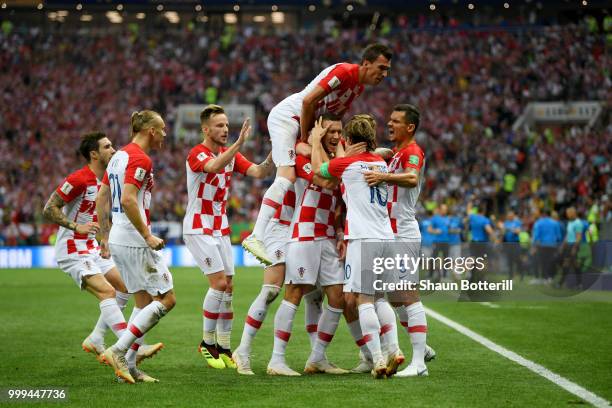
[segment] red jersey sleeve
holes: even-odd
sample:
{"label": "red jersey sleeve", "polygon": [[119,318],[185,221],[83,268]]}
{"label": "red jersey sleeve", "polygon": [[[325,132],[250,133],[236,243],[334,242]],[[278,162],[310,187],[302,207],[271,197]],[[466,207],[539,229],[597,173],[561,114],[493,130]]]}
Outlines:
{"label": "red jersey sleeve", "polygon": [[328,166],[328,171],[330,175],[340,179],[345,169],[354,161],[354,157],[343,157],[341,158],[335,158],[330,160]]}
{"label": "red jersey sleeve", "polygon": [[307,181],[311,183],[314,175],[312,171],[312,167],[310,159],[306,157],[301,155],[297,155],[296,158],[295,168],[297,177],[307,180]]}
{"label": "red jersey sleeve", "polygon": [[105,171],[103,178],[101,182],[103,183],[101,184],[104,184],[108,186],[110,186],[109,178],[108,177],[108,173]]}
{"label": "red jersey sleeve", "polygon": [[213,158],[204,151],[200,151],[199,152],[197,148],[193,148],[188,154],[187,161],[191,170],[196,173],[204,171],[204,167],[206,163],[213,159]]}
{"label": "red jersey sleeve", "polygon": [[234,170],[244,175],[246,175],[248,169],[254,164],[244,157],[241,153],[237,153],[235,157]]}
{"label": "red jersey sleeve", "polygon": [[403,149],[401,153],[401,162],[404,169],[408,168],[412,168],[420,171],[424,164],[425,155],[422,149],[418,145],[414,144],[410,144],[410,145]]}
{"label": "red jersey sleeve", "polygon": [[352,64],[343,63],[339,63],[317,84],[325,89],[326,93],[329,93],[333,90],[340,86],[342,83],[351,81],[351,75],[349,69]]}
{"label": "red jersey sleeve", "polygon": [[71,174],[60,184],[55,191],[64,201],[66,203],[68,203],[81,194],[82,194],[86,187],[86,183],[84,178],[75,172]]}
{"label": "red jersey sleeve", "polygon": [[144,155],[138,155],[130,156],[126,169],[124,181],[125,184],[131,184],[135,186],[140,189],[147,178],[147,175],[151,173],[152,167],[152,161],[148,156]]}

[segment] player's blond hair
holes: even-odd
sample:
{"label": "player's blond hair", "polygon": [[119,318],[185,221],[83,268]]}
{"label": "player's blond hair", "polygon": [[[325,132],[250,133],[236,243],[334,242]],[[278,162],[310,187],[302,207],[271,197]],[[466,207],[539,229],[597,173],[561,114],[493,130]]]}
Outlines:
{"label": "player's blond hair", "polygon": [[377,145],[376,140],[376,133],[375,131],[376,123],[373,117],[367,114],[359,114],[352,117],[346,124],[343,129],[344,134],[350,141],[352,145],[357,143],[364,142],[367,144],[366,151],[374,151]]}
{"label": "player's blond hair", "polygon": [[141,131],[147,128],[154,126],[153,122],[157,117],[161,118],[160,114],[154,111],[150,110],[144,110],[138,111],[132,113],[131,117],[131,121],[130,136],[132,137]]}

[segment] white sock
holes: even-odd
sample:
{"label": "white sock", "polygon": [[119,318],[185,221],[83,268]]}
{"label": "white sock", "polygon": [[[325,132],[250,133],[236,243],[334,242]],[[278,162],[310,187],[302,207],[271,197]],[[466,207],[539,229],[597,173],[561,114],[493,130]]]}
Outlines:
{"label": "white sock", "polygon": [[223,298],[224,292],[209,288],[204,298],[203,305],[203,339],[207,345],[215,345],[215,333],[219,316],[221,305]]}
{"label": "white sock", "polygon": [[407,331],[408,323],[408,313],[405,306],[401,305],[403,306],[394,307],[396,313],[400,321],[400,324],[406,329],[406,333],[409,334]]}
{"label": "white sock", "polygon": [[363,335],[364,340],[372,357],[374,362],[382,358],[382,353],[379,336],[380,328],[380,324],[377,317],[374,305],[369,303],[359,305],[358,309],[359,313],[359,320]]}
{"label": "white sock", "polygon": [[[138,350],[144,341],[145,333],[143,335],[135,340],[132,344],[128,350],[126,354],[126,359],[128,363],[128,367],[132,368],[136,367],[136,358]],[[128,322],[128,325],[134,322],[134,320],[139,313],[143,309],[137,308],[139,307],[134,306]]]}
{"label": "white sock", "polygon": [[324,309],[320,318],[318,326],[318,337],[312,349],[312,352],[309,361],[322,361],[325,357],[325,352],[335,333],[341,316],[343,312],[343,309],[334,308],[328,305]]}
{"label": "white sock", "polygon": [[358,346],[365,357],[371,359],[371,355],[369,350],[366,344],[368,339],[365,339],[362,333],[360,323],[358,319],[349,323],[347,322],[348,327],[351,334],[357,346]]}
{"label": "white sock", "polygon": [[158,323],[161,318],[167,313],[167,310],[161,302],[157,301],[153,301],[139,312],[132,323],[128,326],[128,330],[125,330],[113,348],[120,352],[125,353],[135,340],[141,337]]}
{"label": "white sock", "polygon": [[[104,321],[102,314],[100,314],[99,318],[93,330],[89,336],[92,342],[96,344],[103,344],[106,332],[109,328]],[[130,295],[122,292],[116,291],[116,297],[115,297],[117,304],[122,312],[125,306],[129,300]]]}
{"label": "white sock", "polygon": [[424,365],[424,357],[426,345],[427,327],[426,314],[423,306],[421,302],[416,302],[406,307],[408,318],[408,325],[407,330],[410,336],[411,342],[413,349],[413,354],[411,364],[419,366],[419,367]]}
{"label": "white sock", "polygon": [[111,328],[114,334],[119,338],[125,330],[127,328],[127,324],[115,298],[109,298],[111,299],[106,299],[100,302],[99,307],[100,307],[101,315],[106,325]]}
{"label": "white sock", "polygon": [[291,335],[293,320],[297,310],[297,306],[285,300],[283,300],[276,313],[274,321],[274,342],[271,362],[280,363],[285,363],[285,352],[287,344]]}
{"label": "white sock", "polygon": [[380,298],[375,303],[375,309],[381,326],[380,331],[381,348],[384,354],[393,354],[399,350],[396,320],[395,314],[390,304],[384,299]]}
{"label": "white sock", "polygon": [[266,228],[270,220],[274,215],[276,211],[282,204],[285,195],[292,185],[292,183],[288,179],[279,176],[275,178],[273,183],[264,194],[263,200],[254,226],[253,233],[259,240],[263,240]]}
{"label": "white sock", "polygon": [[267,314],[269,305],[278,295],[280,291],[280,287],[273,285],[263,285],[260,292],[251,305],[248,311],[243,330],[241,341],[239,348],[247,353],[250,353],[252,342],[263,322]]}
{"label": "white sock", "polygon": [[216,328],[216,337],[217,343],[221,347],[228,350],[231,349],[231,335],[233,319],[232,294],[225,292],[220,306],[219,319],[218,317]]}
{"label": "white sock", "polygon": [[310,340],[311,348],[313,347],[317,339],[318,323],[321,317],[322,311],[323,294],[320,288],[316,288],[303,296],[305,311],[305,326]]}

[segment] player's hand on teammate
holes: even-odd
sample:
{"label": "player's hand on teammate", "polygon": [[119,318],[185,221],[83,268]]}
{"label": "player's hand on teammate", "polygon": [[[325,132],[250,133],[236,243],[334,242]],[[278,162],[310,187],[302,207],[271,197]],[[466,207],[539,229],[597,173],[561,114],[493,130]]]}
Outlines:
{"label": "player's hand on teammate", "polygon": [[363,153],[366,151],[367,144],[364,142],[359,142],[359,143],[348,145],[345,148],[345,156],[351,156]]}
{"label": "player's hand on teammate", "polygon": [[164,240],[151,234],[152,235],[148,235],[145,239],[145,241],[150,248],[154,250],[160,250],[164,248],[165,244]]}
{"label": "player's hand on teammate", "polygon": [[250,118],[247,117],[243,123],[238,140],[236,141],[241,144],[242,144],[247,141],[250,136],[251,130],[250,122]]}
{"label": "player's hand on teammate", "polygon": [[363,173],[365,179],[369,186],[374,186],[379,184],[385,181],[384,177],[387,174],[383,173],[370,171],[367,171]]}
{"label": "player's hand on teammate", "polygon": [[97,234],[99,231],[99,226],[97,222],[88,222],[84,224],[77,224],[75,228],[75,232],[78,234],[83,235],[88,235],[92,233]]}
{"label": "player's hand on teammate", "polygon": [[316,121],[314,126],[311,132],[312,143],[321,143],[321,141],[327,132],[329,128],[331,125],[331,123],[324,127],[323,124],[322,126],[323,121],[322,117],[318,117],[320,118]]}
{"label": "player's hand on teammate", "polygon": [[340,261],[341,261],[345,260],[347,247],[346,241],[342,239],[338,239],[336,245],[336,249],[338,253],[338,257]]}
{"label": "player's hand on teammate", "polygon": [[111,257],[110,249],[108,244],[108,240],[103,238],[99,240],[100,250],[100,256],[105,259],[110,259]]}

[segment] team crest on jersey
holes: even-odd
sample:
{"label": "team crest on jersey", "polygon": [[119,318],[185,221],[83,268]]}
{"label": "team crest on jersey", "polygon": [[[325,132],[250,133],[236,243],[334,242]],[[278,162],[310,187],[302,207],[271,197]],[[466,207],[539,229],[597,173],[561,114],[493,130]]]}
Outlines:
{"label": "team crest on jersey", "polygon": [[212,264],[212,259],[210,257],[206,257],[204,261],[207,266],[208,267],[210,268]]}
{"label": "team crest on jersey", "polygon": [[291,160],[295,159],[296,156],[295,151],[294,149],[289,149],[288,151],[289,157]]}
{"label": "team crest on jersey", "polygon": [[283,251],[282,251],[279,249],[277,249],[274,254],[275,254],[276,259],[279,260],[280,260],[283,255]]}
{"label": "team crest on jersey", "polygon": [[328,86],[332,89],[334,89],[339,85],[341,81],[335,76],[328,81]]}
{"label": "team crest on jersey", "polygon": [[303,166],[303,170],[308,174],[310,174],[312,172],[312,168],[311,163],[307,163]]}
{"label": "team crest on jersey", "polygon": [[139,181],[143,181],[146,175],[146,170],[140,167],[138,167],[135,171],[134,178]]}
{"label": "team crest on jersey", "polygon": [[168,273],[163,273],[162,277],[165,282],[168,283],[169,283],[169,278]]}
{"label": "team crest on jersey", "polygon": [[204,161],[204,159],[208,156],[203,152],[202,152],[197,155],[197,159],[200,161]]}
{"label": "team crest on jersey", "polygon": [[304,267],[299,267],[298,269],[298,273],[301,280],[302,279],[306,270]]}
{"label": "team crest on jersey", "polygon": [[61,192],[67,195],[70,193],[73,188],[73,187],[70,183],[66,181],[62,186],[60,189]]}
{"label": "team crest on jersey", "polygon": [[89,260],[86,260],[85,262],[85,266],[87,270],[91,270],[92,268],[91,264]]}

